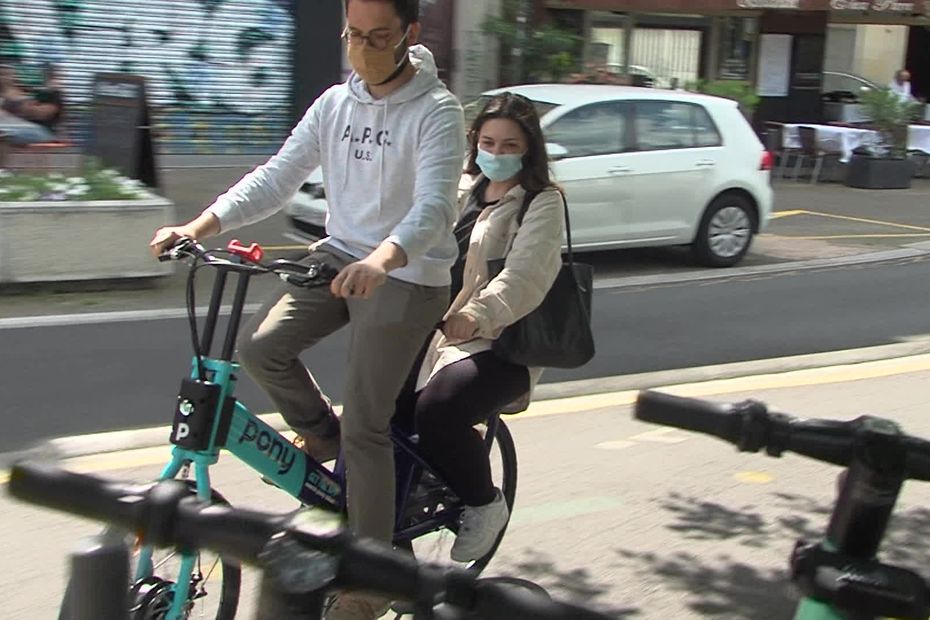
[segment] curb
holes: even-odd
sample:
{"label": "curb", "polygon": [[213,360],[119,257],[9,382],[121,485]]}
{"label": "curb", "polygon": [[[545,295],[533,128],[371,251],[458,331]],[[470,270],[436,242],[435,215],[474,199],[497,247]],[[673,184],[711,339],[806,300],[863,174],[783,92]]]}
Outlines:
{"label": "curb", "polygon": [[[681,369],[538,385],[535,391],[534,402],[548,401],[552,405],[563,399],[599,394],[719,380],[863,363],[899,358],[930,353],[930,338],[892,344],[845,350]],[[15,461],[26,458],[59,460],[111,452],[167,446],[170,433],[170,426],[155,427],[55,438],[23,451],[0,453],[0,468],[6,469]],[[259,417],[278,431],[289,430],[280,414],[266,414]]]}

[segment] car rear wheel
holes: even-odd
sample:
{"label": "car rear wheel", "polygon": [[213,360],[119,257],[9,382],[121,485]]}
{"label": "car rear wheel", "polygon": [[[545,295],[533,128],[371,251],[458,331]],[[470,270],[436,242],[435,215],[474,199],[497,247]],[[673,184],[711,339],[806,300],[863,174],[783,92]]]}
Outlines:
{"label": "car rear wheel", "polygon": [[724,194],[714,199],[705,211],[692,247],[696,258],[701,264],[712,267],[724,267],[731,266],[739,262],[749,250],[755,230],[755,213],[749,199],[738,194]]}

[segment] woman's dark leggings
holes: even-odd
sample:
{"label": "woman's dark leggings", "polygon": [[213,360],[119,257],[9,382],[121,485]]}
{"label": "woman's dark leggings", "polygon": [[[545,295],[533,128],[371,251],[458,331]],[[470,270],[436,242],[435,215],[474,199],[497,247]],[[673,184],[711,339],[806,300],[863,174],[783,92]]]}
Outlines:
{"label": "woman's dark leggings", "polygon": [[491,475],[489,457],[483,439],[472,426],[487,419],[530,390],[528,368],[504,361],[491,351],[484,351],[442,368],[419,393],[414,390],[419,363],[415,368],[398,399],[394,422],[403,429],[419,433],[421,449],[425,458],[437,469],[451,489],[468,505],[479,506],[492,502],[496,497]]}

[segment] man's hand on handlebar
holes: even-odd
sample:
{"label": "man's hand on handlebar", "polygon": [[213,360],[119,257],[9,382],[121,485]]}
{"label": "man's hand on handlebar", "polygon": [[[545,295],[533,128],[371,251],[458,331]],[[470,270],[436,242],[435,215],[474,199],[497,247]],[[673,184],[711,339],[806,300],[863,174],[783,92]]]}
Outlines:
{"label": "man's hand on handlebar", "polygon": [[183,237],[196,238],[191,230],[185,226],[172,226],[158,229],[149,243],[150,251],[156,258],[175,245],[177,241]]}
{"label": "man's hand on handlebar", "polygon": [[199,216],[185,225],[163,227],[158,229],[149,243],[151,253],[157,258],[174,245],[177,240],[183,237],[187,237],[197,241],[201,241],[220,232],[220,222],[211,212],[204,212]]}

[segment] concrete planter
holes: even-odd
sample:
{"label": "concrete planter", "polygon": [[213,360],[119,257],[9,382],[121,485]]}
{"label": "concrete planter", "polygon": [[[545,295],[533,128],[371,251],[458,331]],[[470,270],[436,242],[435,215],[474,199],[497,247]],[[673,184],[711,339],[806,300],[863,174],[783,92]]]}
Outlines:
{"label": "concrete planter", "polygon": [[0,202],[0,283],[16,283],[144,278],[168,275],[173,271],[170,263],[159,263],[148,252],[147,244],[157,227],[175,223],[174,203],[150,193],[145,199],[112,201]]}
{"label": "concrete planter", "polygon": [[910,187],[914,169],[913,163],[906,158],[883,158],[863,156],[856,154],[850,160],[845,184],[850,187],[866,189],[906,189]]}

